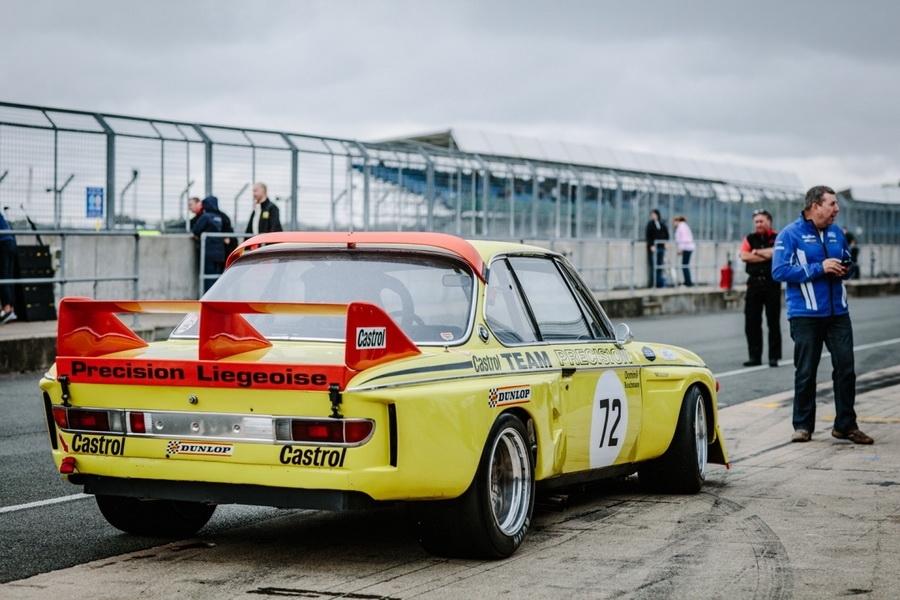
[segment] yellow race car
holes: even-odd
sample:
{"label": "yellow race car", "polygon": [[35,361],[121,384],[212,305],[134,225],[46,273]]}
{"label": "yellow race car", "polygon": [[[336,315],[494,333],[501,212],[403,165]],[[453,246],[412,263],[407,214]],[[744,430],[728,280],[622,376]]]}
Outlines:
{"label": "yellow race car", "polygon": [[[534,246],[462,239],[445,234],[398,232],[282,232],[251,237],[233,253],[223,275],[200,301],[101,301],[65,297],[59,306],[57,360],[41,382],[53,456],[62,476],[94,496],[106,521],[127,533],[190,536],[206,524],[218,503],[339,510],[365,508],[388,502],[408,502],[421,546],[438,555],[492,558],[508,557],[519,547],[530,525],[536,493],[591,480],[636,474],[647,489],[671,493],[698,493],[711,463],[728,464],[717,420],[716,381],[699,356],[680,347],[635,342],[626,324],[614,328],[587,286],[563,256]],[[171,312],[186,315],[166,341],[146,343],[118,316],[141,312]]]}

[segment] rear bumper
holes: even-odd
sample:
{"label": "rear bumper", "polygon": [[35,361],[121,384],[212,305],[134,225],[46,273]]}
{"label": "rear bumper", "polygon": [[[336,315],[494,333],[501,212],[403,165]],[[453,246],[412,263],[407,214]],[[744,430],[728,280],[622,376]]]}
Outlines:
{"label": "rear bumper", "polygon": [[85,475],[70,476],[71,483],[84,484],[84,492],[89,494],[186,501],[214,504],[242,504],[283,508],[298,508],[341,511],[372,508],[379,503],[366,494],[354,491],[284,488],[245,484],[233,484],[209,482],[154,480]]}

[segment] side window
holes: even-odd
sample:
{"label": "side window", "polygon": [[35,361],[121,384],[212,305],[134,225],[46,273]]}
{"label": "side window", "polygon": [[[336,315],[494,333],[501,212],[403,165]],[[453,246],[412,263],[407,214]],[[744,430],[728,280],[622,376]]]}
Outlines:
{"label": "side window", "polygon": [[583,312],[591,324],[591,328],[597,339],[615,340],[614,330],[603,310],[598,304],[592,293],[585,283],[569,265],[564,263],[558,263],[561,270],[568,281],[571,288],[582,308]]}
{"label": "side window", "polygon": [[535,342],[537,339],[529,317],[524,307],[517,287],[506,262],[500,259],[492,263],[489,270],[489,280],[487,284],[485,302],[485,320],[496,338],[502,343],[506,344]]}
{"label": "side window", "polygon": [[509,261],[522,288],[536,320],[541,337],[545,340],[590,340],[594,338],[580,305],[556,265],[551,259],[532,257],[511,257]]}

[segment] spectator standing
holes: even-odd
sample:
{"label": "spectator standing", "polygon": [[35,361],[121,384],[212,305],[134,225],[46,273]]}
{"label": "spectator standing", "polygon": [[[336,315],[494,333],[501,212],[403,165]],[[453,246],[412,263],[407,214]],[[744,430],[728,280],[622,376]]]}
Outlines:
{"label": "spectator standing", "polygon": [[875,440],[858,429],[855,407],[855,371],[852,326],[844,281],[850,277],[853,269],[849,246],[841,230],[834,223],[839,208],[834,190],[826,186],[815,186],[807,192],[803,211],[799,218],[779,233],[775,242],[772,273],[777,280],[786,282],[786,302],[791,334],[794,341],[794,386],[792,442],[808,442],[815,428],[816,410],[816,381],[818,367],[824,345],[831,354],[835,415],[832,436],[859,444],[872,444]]}
{"label": "spectator standing", "polygon": [[279,216],[279,209],[267,196],[267,188],[265,184],[261,183],[256,183],[253,187],[253,195],[255,203],[253,212],[248,223],[245,233],[252,235],[263,233],[284,231]]}
{"label": "spectator standing", "polygon": [[762,315],[765,310],[768,333],[768,355],[770,367],[777,367],[782,355],[782,338],[780,329],[781,297],[781,283],[772,277],[772,257],[777,231],[773,230],[771,213],[764,209],[760,209],[753,212],[754,232],[746,236],[742,243],[739,256],[744,263],[747,276],[747,289],[745,297],[745,335],[747,340],[749,360],[743,363],[744,366],[757,366],[761,364],[763,347]]}
{"label": "spectator standing", "polygon": [[190,197],[188,200],[188,207],[193,216],[191,218],[189,224],[189,230],[193,231],[193,228],[197,221],[202,211],[202,205],[201,200],[197,197]]}
{"label": "spectator standing", "polygon": [[850,254],[853,264],[852,279],[859,279],[861,270],[858,263],[859,250],[856,239],[853,233],[849,231],[845,226],[842,230],[850,248]]}
{"label": "spectator standing", "polygon": [[685,216],[679,215],[672,220],[675,225],[674,237],[681,260],[684,284],[687,288],[693,286],[689,264],[693,253],[695,249],[695,245],[692,231],[688,224]]}
{"label": "spectator standing", "polygon": [[[0,211],[0,280],[14,279],[17,248],[15,236],[10,233],[4,233],[12,229]],[[16,320],[17,318],[14,308],[15,301],[14,286],[10,283],[0,284],[0,324],[5,324]]]}
{"label": "spectator standing", "polygon": [[662,220],[658,209],[651,209],[650,218],[646,226],[645,236],[647,247],[648,287],[666,287],[667,283],[664,275],[665,255],[665,244],[659,242],[670,239],[666,223]]}
{"label": "spectator standing", "polygon": [[[209,290],[216,278],[208,278],[209,275],[219,275],[224,271],[225,254],[223,238],[208,235],[205,239],[205,249],[204,262],[202,266],[203,282],[203,293]],[[202,209],[192,228],[192,234],[199,245],[202,233],[218,233],[222,231],[222,219],[218,213],[218,199],[214,196],[207,196],[201,203]]]}
{"label": "spectator standing", "polygon": [[[234,233],[232,222],[229,216],[218,208],[218,201],[216,197],[210,196],[215,202],[216,207],[213,211],[222,219],[222,227],[221,231],[224,233]],[[236,236],[223,238],[225,260],[236,248],[238,245],[238,241]]]}

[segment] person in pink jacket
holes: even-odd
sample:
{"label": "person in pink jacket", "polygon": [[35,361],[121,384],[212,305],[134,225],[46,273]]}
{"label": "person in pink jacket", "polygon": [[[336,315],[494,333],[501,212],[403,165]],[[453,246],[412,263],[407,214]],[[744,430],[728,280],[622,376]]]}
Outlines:
{"label": "person in pink jacket", "polygon": [[692,232],[684,215],[674,217],[673,222],[676,226],[674,235],[676,244],[678,249],[678,253],[681,257],[684,285],[688,287],[693,286],[689,265],[695,246]]}

